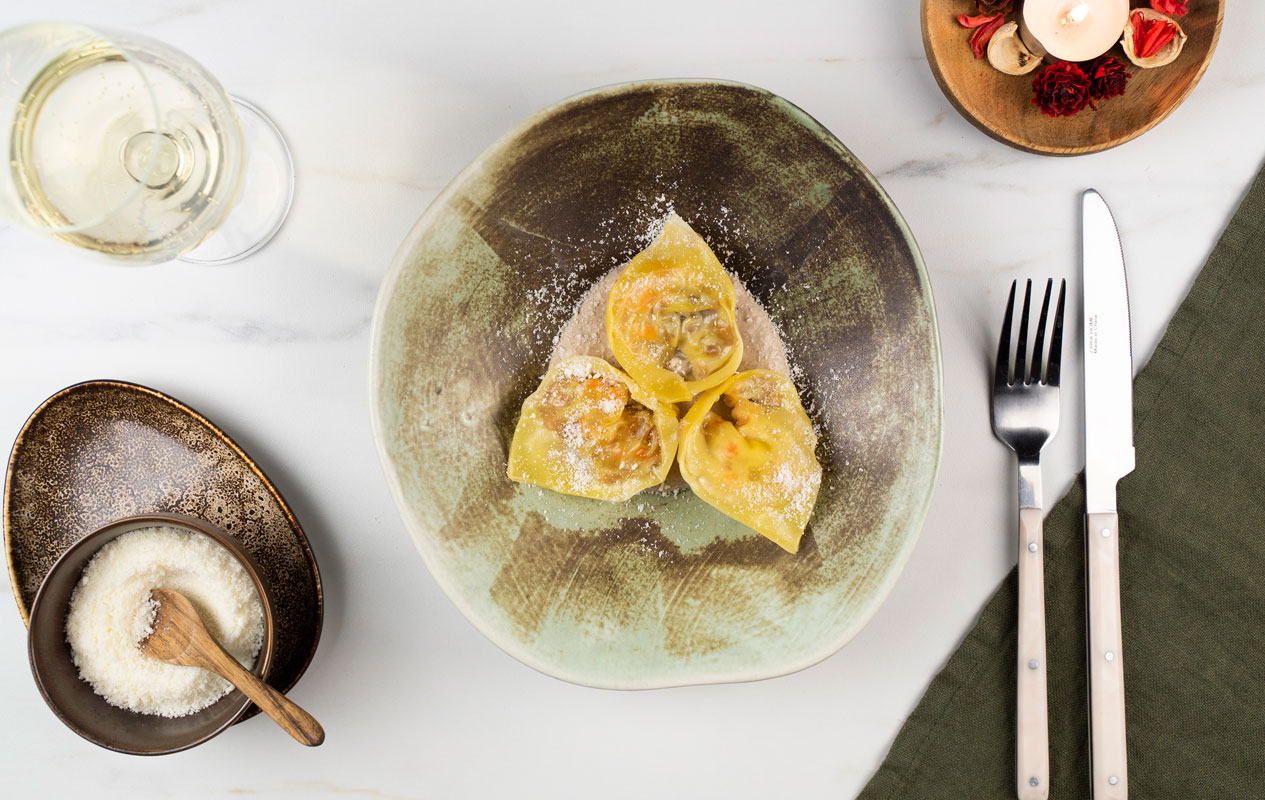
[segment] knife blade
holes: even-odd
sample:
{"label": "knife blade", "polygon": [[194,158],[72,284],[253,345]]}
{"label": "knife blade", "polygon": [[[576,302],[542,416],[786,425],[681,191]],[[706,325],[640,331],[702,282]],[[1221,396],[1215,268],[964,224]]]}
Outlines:
{"label": "knife blade", "polygon": [[1082,231],[1084,374],[1086,457],[1086,574],[1091,787],[1094,800],[1125,800],[1127,796],[1127,768],[1118,539],[1120,533],[1116,497],[1117,481],[1134,469],[1131,335],[1126,273],[1121,242],[1113,216],[1100,194],[1091,188],[1082,197]]}

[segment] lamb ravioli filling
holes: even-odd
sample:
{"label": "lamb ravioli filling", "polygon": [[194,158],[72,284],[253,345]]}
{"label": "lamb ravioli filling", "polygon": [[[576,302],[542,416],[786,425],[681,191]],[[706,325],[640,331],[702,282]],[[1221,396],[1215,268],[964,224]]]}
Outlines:
{"label": "lamb ravioli filling", "polygon": [[732,281],[704,239],[676,214],[668,218],[658,238],[627,264],[609,294],[607,308],[607,336],[616,360],[638,384],[662,401],[685,402],[733,374],[741,360],[743,347],[735,316],[735,293]]}
{"label": "lamb ravioli filling", "polygon": [[577,355],[559,362],[548,373],[537,390],[525,400],[509,451],[508,476],[513,480],[572,495],[612,501],[625,501],[640,491],[663,482],[674,459],[677,446],[678,421],[675,408],[642,391],[633,380],[603,359]]}
{"label": "lamb ravioli filling", "polygon": [[812,511],[823,474],[815,455],[816,435],[798,397],[794,384],[782,375],[766,370],[751,370],[737,374],[699,397],[683,419],[678,457],[682,475],[697,495],[725,514],[760,533],[791,553],[796,552]]}

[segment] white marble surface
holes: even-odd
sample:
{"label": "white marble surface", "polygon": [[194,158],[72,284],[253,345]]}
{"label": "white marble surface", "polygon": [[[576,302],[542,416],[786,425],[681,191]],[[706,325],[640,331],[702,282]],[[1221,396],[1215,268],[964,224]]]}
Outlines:
{"label": "white marble surface", "polygon": [[[0,230],[0,437],[10,441],[32,408],[57,389],[80,380],[110,376],[155,386],[191,404],[224,426],[271,473],[305,525],[322,567],[328,606],[322,647],[293,696],[324,721],[329,743],[304,751],[263,719],[254,719],[195,751],[160,759],[128,758],[97,749],[65,729],[44,706],[28,673],[23,628],[13,607],[0,612],[0,767],[7,797],[267,796],[279,798],[690,797],[850,798],[864,785],[910,710],[1014,559],[1012,461],[990,433],[986,389],[1005,290],[1013,277],[1065,276],[1077,288],[1077,193],[1097,186],[1111,202],[1125,238],[1138,364],[1147,357],[1265,154],[1260,128],[1265,82],[1258,44],[1265,27],[1265,4],[1232,3],[1218,53],[1197,93],[1159,128],[1121,149],[1070,161],[1030,156],[987,139],[950,109],[926,67],[914,1],[848,0],[821,2],[419,2],[300,0],[64,0],[0,5],[0,28],[43,15],[143,31],[196,55],[231,89],[266,106],[290,137],[300,180],[294,211],[278,240],[251,260],[227,268],[109,266],[12,228]],[[945,356],[945,454],[931,516],[907,570],[875,620],[844,651],[804,673],[755,684],[618,694],[567,685],[518,664],[481,637],[443,596],[422,566],[389,499],[370,436],[366,400],[368,325],[377,288],[399,241],[444,183],[510,125],[546,104],[593,86],[643,77],[715,76],[755,83],[792,99],[828,126],[882,179],[919,240],[932,275]],[[1048,492],[1057,497],[1081,465],[1079,374],[1067,369],[1064,430],[1048,451]]]}

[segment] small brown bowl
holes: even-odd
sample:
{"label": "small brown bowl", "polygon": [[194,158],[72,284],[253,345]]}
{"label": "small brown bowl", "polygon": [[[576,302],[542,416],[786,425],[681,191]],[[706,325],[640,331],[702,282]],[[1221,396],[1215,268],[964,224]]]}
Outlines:
{"label": "small brown bowl", "polygon": [[65,552],[47,574],[32,604],[28,637],[28,653],[35,681],[46,702],[59,719],[80,736],[102,747],[119,752],[138,755],[162,755],[185,750],[209,740],[231,726],[247,709],[251,701],[236,689],[203,710],[184,717],[170,718],[136,713],[110,705],[79,677],[64,630],[70,597],[87,563],[104,545],[125,533],[157,525],[168,525],[206,535],[225,547],[244,567],[254,583],[263,603],[265,632],[262,646],[253,671],[264,680],[271,665],[274,634],[274,596],[254,558],[229,534],[201,520],[174,514],[145,514],[118,519],[85,536]]}

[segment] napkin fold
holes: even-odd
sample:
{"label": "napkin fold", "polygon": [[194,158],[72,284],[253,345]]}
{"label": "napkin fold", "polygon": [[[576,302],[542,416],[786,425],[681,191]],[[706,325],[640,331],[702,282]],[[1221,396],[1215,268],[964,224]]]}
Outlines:
{"label": "napkin fold", "polygon": [[[1118,486],[1130,797],[1169,800],[1265,798],[1265,170],[1260,172],[1134,385],[1136,468]],[[1016,571],[1012,571],[986,605],[976,625],[931,684],[858,800],[1008,800],[1015,796]],[[1084,493],[1080,480],[1051,510],[1044,524],[1052,800],[1089,798],[1083,533]],[[1129,277],[1143,280],[1140,268]]]}

